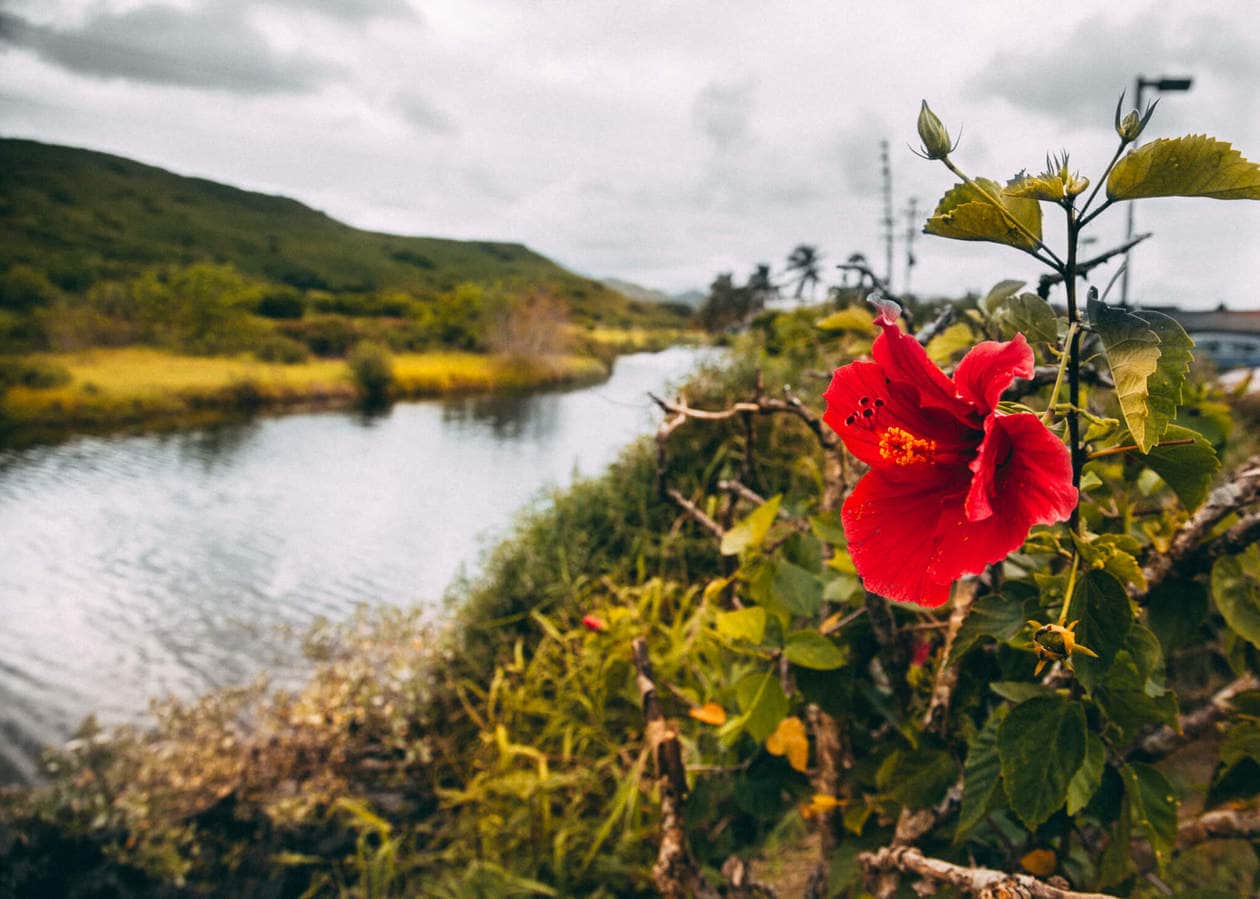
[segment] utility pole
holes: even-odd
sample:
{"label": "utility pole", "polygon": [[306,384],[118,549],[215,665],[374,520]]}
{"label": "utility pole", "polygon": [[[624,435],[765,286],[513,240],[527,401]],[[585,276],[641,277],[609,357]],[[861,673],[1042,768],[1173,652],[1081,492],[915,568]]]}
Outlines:
{"label": "utility pole", "polygon": [[[1135,107],[1140,117],[1143,113],[1142,104],[1144,92],[1148,87],[1160,92],[1186,92],[1192,87],[1192,77],[1177,78],[1163,77],[1148,79],[1140,74],[1135,80]],[[1125,252],[1124,267],[1122,273],[1120,306],[1127,309],[1129,303],[1129,285],[1131,269],[1131,250]],[[1134,202],[1129,200],[1127,210],[1126,242],[1134,237]]]}
{"label": "utility pole", "polygon": [[904,237],[905,245],[905,274],[901,292],[904,296],[909,296],[911,291],[911,274],[916,261],[913,250],[913,246],[918,234],[918,221],[917,198],[913,196],[908,199],[908,205],[905,212],[906,218],[906,229]]}
{"label": "utility pole", "polygon": [[893,217],[891,172],[889,156],[889,145],[886,139],[880,141],[881,155],[883,205],[883,216],[881,221],[883,228],[883,238],[885,243],[886,259],[884,282],[891,292],[893,268],[893,250],[895,222]]}

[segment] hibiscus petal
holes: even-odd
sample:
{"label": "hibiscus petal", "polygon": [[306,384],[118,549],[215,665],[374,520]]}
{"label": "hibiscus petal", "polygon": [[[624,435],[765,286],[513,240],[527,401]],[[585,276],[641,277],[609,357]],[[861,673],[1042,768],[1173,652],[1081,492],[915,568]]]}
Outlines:
{"label": "hibiscus petal", "polygon": [[950,550],[951,526],[964,515],[963,506],[969,472],[964,466],[935,469],[937,477],[930,483],[899,478],[896,473],[873,469],[859,481],[841,509],[849,553],[866,589],[893,600],[933,607],[947,602],[954,576],[939,576],[934,573],[941,554]]}
{"label": "hibiscus petal", "polygon": [[872,357],[891,381],[912,386],[917,391],[920,404],[945,410],[970,426],[977,426],[978,416],[968,403],[959,397],[955,384],[929,359],[924,349],[913,336],[905,334],[894,324],[881,318],[876,320],[883,330],[872,346]]}
{"label": "hibiscus petal", "polygon": [[939,579],[977,573],[1020,547],[1032,525],[1054,523],[1069,518],[1077,502],[1077,489],[1073,487],[1070,456],[1065,445],[1032,414],[993,416],[986,423],[986,437],[971,468],[974,474],[961,515],[949,525],[956,533],[952,552],[938,561],[931,575]]}
{"label": "hibiscus petal", "polygon": [[958,394],[986,415],[992,412],[1002,394],[1011,384],[1016,377],[1031,378],[1034,371],[1034,355],[1023,334],[1017,333],[1011,342],[984,341],[974,346],[959,363],[954,372],[953,381]]}
{"label": "hibiscus petal", "polygon": [[[910,437],[932,446],[932,459],[945,464],[957,464],[971,459],[982,435],[977,421],[964,428],[958,418],[939,409],[923,408],[918,390],[906,384],[892,381],[880,365],[870,362],[854,362],[837,369],[824,396],[826,404],[824,420],[842,439],[849,451],[866,464],[877,467],[888,467],[895,464],[889,460],[883,438],[890,429],[899,429]],[[928,466],[912,466],[921,474]]]}

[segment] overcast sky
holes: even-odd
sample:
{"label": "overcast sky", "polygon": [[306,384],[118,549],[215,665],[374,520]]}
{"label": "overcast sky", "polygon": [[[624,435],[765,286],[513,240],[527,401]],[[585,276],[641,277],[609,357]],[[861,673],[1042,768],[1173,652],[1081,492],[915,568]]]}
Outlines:
{"label": "overcast sky", "polygon": [[[187,174],[294,197],[358,227],[410,234],[521,241],[580,273],[623,278],[672,291],[706,286],[721,269],[743,276],[761,260],[780,268],[795,243],[816,243],[829,265],[863,251],[881,272],[879,140],[889,139],[898,227],[894,288],[904,288],[904,208],[912,195],[929,208],[951,184],[949,172],[910,154],[919,102],[925,96],[963,143],[954,158],[970,174],[1006,179],[1021,168],[1040,169],[1047,152],[1067,148],[1084,176],[1098,173],[1116,146],[1111,124],[1115,99],[1137,74],[1194,76],[1192,92],[1166,96],[1144,138],[1202,131],[1230,141],[1260,160],[1260,35],[1253,2],[959,3],[833,2],[466,0],[0,0],[0,134],[106,150]],[[1157,234],[1134,255],[1132,295],[1146,302],[1260,308],[1260,202],[1156,199],[1138,206],[1137,227]],[[1009,277],[1036,278],[1036,264],[1012,249],[919,236],[913,289],[952,295]],[[1099,219],[1099,248],[1124,234],[1123,208]],[[1047,234],[1058,235],[1060,219],[1047,215]]]}

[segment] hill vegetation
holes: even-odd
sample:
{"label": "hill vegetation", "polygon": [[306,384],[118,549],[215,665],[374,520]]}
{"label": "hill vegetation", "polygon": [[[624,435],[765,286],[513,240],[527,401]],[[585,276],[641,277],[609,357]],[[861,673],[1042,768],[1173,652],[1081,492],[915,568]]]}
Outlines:
{"label": "hill vegetation", "polygon": [[[636,304],[597,281],[575,275],[520,244],[401,236],[360,230],[344,224],[293,199],[251,192],[200,178],[193,178],[100,152],[15,139],[0,139],[0,229],[6,236],[0,247],[0,272],[24,265],[44,276],[57,291],[80,295],[100,281],[126,281],[154,268],[209,263],[231,266],[245,278],[299,291],[318,291],[361,297],[377,294],[377,315],[391,312],[379,292],[398,291],[418,300],[432,300],[464,283],[545,290],[568,302],[575,322],[632,322],[660,311],[650,304]],[[363,312],[370,315],[370,301],[362,298]]]}
{"label": "hill vegetation", "polygon": [[[410,364],[431,373],[464,352],[499,360],[480,364],[459,361],[458,370],[389,383],[390,396],[419,396],[437,389],[514,388],[592,379],[617,352],[655,348],[677,340],[691,315],[684,307],[628,298],[596,281],[576,275],[520,244],[400,236],[358,230],[289,198],[253,193],[199,178],[188,178],[106,153],[0,138],[0,391],[0,432],[45,428],[109,427],[238,406],[324,403],[368,393],[353,369],[329,380],[325,359],[345,359],[362,344],[413,358]],[[129,350],[138,346],[167,354],[164,364],[138,373]],[[162,370],[195,368],[201,386],[176,389]],[[241,371],[262,372],[250,362],[294,367],[285,377],[265,372],[241,385]],[[214,364],[171,361],[173,356],[222,357]]]}

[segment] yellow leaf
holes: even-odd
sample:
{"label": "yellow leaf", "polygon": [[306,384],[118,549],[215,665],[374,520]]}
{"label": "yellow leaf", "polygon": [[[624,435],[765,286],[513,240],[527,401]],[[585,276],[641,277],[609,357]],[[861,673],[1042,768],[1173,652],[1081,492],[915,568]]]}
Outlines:
{"label": "yellow leaf", "polygon": [[827,794],[815,793],[809,803],[801,803],[799,808],[803,818],[810,819],[816,816],[833,810],[846,804],[846,801]]}
{"label": "yellow leaf", "polygon": [[[994,181],[980,178],[968,183],[957,184],[943,196],[924,228],[926,233],[954,239],[990,241],[1027,249],[1035,247],[1042,234],[1042,218],[1040,205],[1036,200],[1002,196],[1003,188]],[[1021,225],[1022,229],[1004,215],[1002,209]],[[994,205],[995,200],[1003,209]]]}
{"label": "yellow leaf", "polygon": [[707,724],[719,726],[726,722],[727,716],[725,709],[717,703],[710,702],[698,707],[694,707],[689,710],[689,715],[693,718]]}
{"label": "yellow leaf", "polygon": [[785,756],[793,769],[802,772],[807,772],[808,752],[808,741],[803,723],[796,715],[782,719],[775,731],[766,738],[765,744],[767,751],[776,756]]}
{"label": "yellow leaf", "polygon": [[1155,140],[1130,153],[1116,164],[1107,180],[1107,195],[1114,200],[1174,196],[1190,196],[1220,199],[1260,199],[1260,165],[1246,159],[1230,143],[1203,135],[1189,135],[1180,138]]}
{"label": "yellow leaf", "polygon": [[877,332],[873,316],[870,310],[857,306],[850,306],[832,313],[816,322],[816,328],[827,331],[851,331],[873,335]]}
{"label": "yellow leaf", "polygon": [[1021,866],[1027,871],[1035,876],[1044,877],[1051,875],[1055,871],[1057,861],[1055,853],[1048,849],[1035,849],[1024,855],[1020,860]]}

